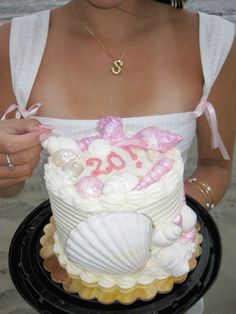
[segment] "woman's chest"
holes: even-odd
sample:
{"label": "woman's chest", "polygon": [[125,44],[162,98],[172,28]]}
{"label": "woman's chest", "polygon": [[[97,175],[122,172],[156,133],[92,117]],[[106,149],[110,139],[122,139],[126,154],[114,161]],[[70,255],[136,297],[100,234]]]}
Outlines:
{"label": "woman's chest", "polygon": [[57,41],[52,39],[46,49],[30,98],[30,103],[42,102],[44,106],[40,107],[39,115],[60,118],[68,118],[95,119],[106,115],[131,116],[141,116],[163,114],[188,111],[193,111],[201,96],[203,83],[200,63],[197,51],[187,52],[176,41],[164,43],[138,40],[125,47],[125,54],[122,59],[123,65],[120,74],[116,75],[112,73],[111,69],[114,59],[118,59],[123,52],[119,45],[111,43],[109,53],[92,41],[82,41],[73,45],[74,41],[59,41],[57,37]]}

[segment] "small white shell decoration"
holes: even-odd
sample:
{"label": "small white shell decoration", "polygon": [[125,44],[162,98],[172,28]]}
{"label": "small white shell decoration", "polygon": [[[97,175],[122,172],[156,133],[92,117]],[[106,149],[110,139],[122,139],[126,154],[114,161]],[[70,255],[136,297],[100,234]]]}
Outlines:
{"label": "small white shell decoration", "polygon": [[61,137],[51,136],[41,144],[46,150],[47,148],[48,153],[51,155],[57,151],[60,150],[68,149],[70,150],[79,151],[79,148],[75,140],[74,140],[70,138],[59,136]]}
{"label": "small white shell decoration", "polygon": [[101,195],[103,188],[104,185],[102,181],[99,179],[93,176],[83,176],[76,184],[76,188],[77,192],[81,198],[88,199],[92,199],[97,198]]}
{"label": "small white shell decoration", "polygon": [[186,233],[190,231],[195,227],[197,221],[197,217],[196,213],[189,207],[190,206],[184,205],[181,211],[182,219],[182,227],[184,232]]}
{"label": "small white shell decoration", "polygon": [[75,151],[68,149],[61,149],[63,150],[59,150],[52,154],[51,158],[51,162],[57,167],[62,167],[66,164],[70,163],[74,161],[79,157],[77,153]]}
{"label": "small white shell decoration", "polygon": [[124,171],[120,173],[116,176],[118,177],[123,181],[126,186],[127,190],[128,191],[132,191],[137,185],[139,181],[139,178],[135,175],[133,173],[126,171]]}
{"label": "small white shell decoration", "polygon": [[161,249],[158,253],[157,252],[153,258],[159,267],[160,267],[170,275],[175,276],[180,276],[184,274],[188,273],[189,269],[188,260],[179,252],[181,251],[178,245],[175,245]]}
{"label": "small white shell decoration", "polygon": [[89,147],[88,148],[88,153],[92,156],[101,157],[109,155],[112,149],[110,142],[107,140],[101,139],[97,139],[90,143]]}
{"label": "small white shell decoration", "polygon": [[79,161],[75,161],[68,164],[65,164],[62,168],[62,170],[68,174],[76,177],[80,175],[83,172],[84,168],[81,162]]}
{"label": "small white shell decoration", "polygon": [[117,199],[122,199],[127,193],[127,188],[124,182],[120,179],[116,177],[110,177],[112,178],[108,180],[104,186],[102,193],[102,194],[111,196]]}
{"label": "small white shell decoration", "polygon": [[66,248],[67,253],[69,258],[83,268],[92,271],[113,274],[123,274],[135,272],[143,268],[150,257],[150,251],[152,232],[152,222],[147,216],[131,212],[121,212],[117,213],[103,213],[91,216],[85,221],[77,225],[75,229],[70,233]]}
{"label": "small white shell decoration", "polygon": [[163,225],[161,229],[156,229],[154,232],[153,237],[153,243],[160,247],[164,247],[168,246],[172,244],[181,236],[182,232],[182,228],[179,226],[173,223],[169,223],[171,224]]}

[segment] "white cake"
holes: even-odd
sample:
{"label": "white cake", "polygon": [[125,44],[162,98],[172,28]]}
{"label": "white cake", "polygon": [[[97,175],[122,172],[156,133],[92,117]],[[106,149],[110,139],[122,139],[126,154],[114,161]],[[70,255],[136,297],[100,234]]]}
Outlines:
{"label": "white cake", "polygon": [[54,252],[58,257],[60,263],[72,277],[79,277],[86,283],[96,283],[102,287],[107,288],[118,286],[124,289],[133,287],[137,284],[149,284],[156,280],[160,280],[173,276],[177,277],[189,273],[189,261],[193,256],[195,245],[195,232],[196,214],[185,204],[183,181],[183,162],[180,154],[175,146],[181,140],[179,136],[166,131],[162,131],[155,127],[142,130],[136,134],[130,135],[129,130],[124,133],[121,118],[107,117],[99,121],[97,133],[85,138],[75,139],[52,136],[43,143],[50,155],[48,162],[45,166],[45,180],[56,225]]}

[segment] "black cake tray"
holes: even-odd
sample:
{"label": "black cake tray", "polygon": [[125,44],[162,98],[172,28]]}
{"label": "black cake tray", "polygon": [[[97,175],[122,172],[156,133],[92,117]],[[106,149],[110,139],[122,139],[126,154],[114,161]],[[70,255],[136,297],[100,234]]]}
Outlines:
{"label": "black cake tray", "polygon": [[138,300],[130,305],[123,305],[117,302],[110,305],[104,305],[95,300],[91,301],[84,301],[76,294],[69,293],[65,292],[61,284],[53,282],[48,272],[44,270],[41,259],[39,255],[40,245],[39,241],[43,233],[43,228],[49,221],[52,214],[49,201],[43,203],[32,211],[24,220],[18,228],[11,242],[9,253],[9,266],[11,277],[16,288],[23,298],[37,311],[44,314],[72,314],[76,313],[83,314],[119,314],[123,313],[136,314],[169,314],[174,313],[178,314],[183,313],[196,303],[206,292],[215,280],[219,271],[222,253],[220,236],[216,225],[212,218],[202,206],[194,200],[187,196],[187,204],[196,212],[203,236],[202,251],[195,269],[189,273],[187,280],[181,284],[175,284],[173,290],[167,294],[157,294],[155,298],[149,301],[142,301]]}

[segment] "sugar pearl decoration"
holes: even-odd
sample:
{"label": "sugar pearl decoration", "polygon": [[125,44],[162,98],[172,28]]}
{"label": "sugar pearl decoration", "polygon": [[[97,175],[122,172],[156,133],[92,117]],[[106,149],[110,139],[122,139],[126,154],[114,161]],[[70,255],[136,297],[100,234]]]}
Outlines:
{"label": "sugar pearl decoration", "polygon": [[101,195],[103,188],[103,182],[99,179],[93,176],[83,176],[76,184],[76,188],[77,192],[81,198],[88,199],[92,199],[97,198]]}
{"label": "sugar pearl decoration", "polygon": [[78,154],[75,151],[67,149],[62,149],[64,150],[59,150],[54,153],[51,157],[51,160],[54,165],[58,167],[62,167],[66,164],[70,163],[74,161],[78,158]]}

